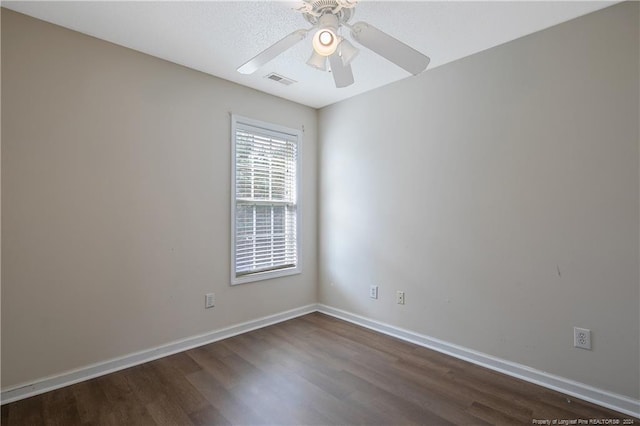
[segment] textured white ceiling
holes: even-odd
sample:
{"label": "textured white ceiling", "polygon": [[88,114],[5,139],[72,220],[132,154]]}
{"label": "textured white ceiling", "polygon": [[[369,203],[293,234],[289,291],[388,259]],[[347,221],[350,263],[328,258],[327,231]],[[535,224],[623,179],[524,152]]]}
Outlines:
{"label": "textured white ceiling", "polygon": [[[292,31],[310,26],[299,13],[292,9],[296,2],[258,1],[157,2],[153,1],[133,2],[116,1],[106,2],[3,1],[1,6],[44,20],[287,99],[316,108],[330,104],[410,76],[407,72],[364,48],[352,64],[355,83],[347,88],[336,89],[329,73],[316,70],[305,64],[311,52],[311,36],[265,66],[252,75],[242,75],[236,71],[237,67]],[[533,1],[468,2],[450,1],[374,1],[362,0],[356,8],[355,15],[350,22],[365,21],[406,43],[430,57],[431,62],[426,72],[433,68],[616,3],[616,1]],[[272,71],[295,80],[296,84],[285,86],[263,77]]]}

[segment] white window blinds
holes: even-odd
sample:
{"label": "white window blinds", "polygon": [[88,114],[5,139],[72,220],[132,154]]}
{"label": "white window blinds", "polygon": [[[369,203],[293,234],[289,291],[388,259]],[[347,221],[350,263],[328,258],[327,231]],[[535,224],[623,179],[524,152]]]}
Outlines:
{"label": "white window blinds", "polygon": [[234,154],[233,269],[232,282],[237,283],[251,281],[299,272],[298,265],[298,212],[297,195],[298,143],[299,135],[294,131],[290,133],[275,130],[264,123],[257,124],[252,120],[244,120],[234,117],[233,135],[234,143]]}

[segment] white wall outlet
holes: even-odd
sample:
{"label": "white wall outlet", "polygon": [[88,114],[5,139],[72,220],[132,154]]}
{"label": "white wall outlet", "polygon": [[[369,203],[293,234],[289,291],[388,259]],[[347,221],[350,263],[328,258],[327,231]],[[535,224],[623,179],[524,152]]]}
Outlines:
{"label": "white wall outlet", "polygon": [[214,307],[215,303],[215,297],[214,293],[209,293],[205,295],[205,308],[210,308]]}
{"label": "white wall outlet", "polygon": [[579,348],[591,350],[591,330],[582,328],[574,327],[574,347]]}
{"label": "white wall outlet", "polygon": [[397,291],[396,294],[396,303],[404,305],[405,303],[405,292],[401,291]]}
{"label": "white wall outlet", "polygon": [[369,288],[369,297],[373,299],[378,299],[378,286],[376,285],[371,285]]}

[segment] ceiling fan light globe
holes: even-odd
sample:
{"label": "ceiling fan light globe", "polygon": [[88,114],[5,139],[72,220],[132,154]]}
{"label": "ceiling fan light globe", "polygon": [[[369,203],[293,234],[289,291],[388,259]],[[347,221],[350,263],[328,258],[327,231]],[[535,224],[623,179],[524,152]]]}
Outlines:
{"label": "ceiling fan light globe", "polygon": [[314,51],[320,55],[324,56],[328,56],[332,54],[336,51],[338,44],[338,39],[336,35],[332,29],[326,28],[322,28],[316,32],[313,38],[312,43]]}
{"label": "ceiling fan light globe", "polygon": [[323,31],[320,31],[318,39],[320,44],[323,46],[329,46],[333,43],[334,39],[333,35],[330,31],[326,30],[321,30]]}
{"label": "ceiling fan light globe", "polygon": [[312,67],[322,71],[326,71],[327,69],[327,56],[319,55],[317,52],[313,51],[311,56],[307,62],[308,65]]}
{"label": "ceiling fan light globe", "polygon": [[338,53],[342,60],[344,66],[350,65],[353,60],[359,53],[359,49],[355,48],[347,39],[342,39],[338,46]]}

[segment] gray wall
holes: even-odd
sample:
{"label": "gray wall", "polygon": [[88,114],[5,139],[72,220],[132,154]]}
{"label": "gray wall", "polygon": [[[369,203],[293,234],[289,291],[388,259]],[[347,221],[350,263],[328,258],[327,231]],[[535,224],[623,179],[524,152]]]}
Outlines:
{"label": "gray wall", "polygon": [[[2,332],[2,388],[7,387],[253,319],[316,302],[316,190],[317,162],[316,144],[317,112],[311,109],[3,9],[2,14]],[[230,112],[295,128],[304,127],[302,170],[303,275],[230,287]],[[212,310],[204,310],[204,293],[215,291],[218,305]]]}
{"label": "gray wall", "polygon": [[[617,5],[320,110],[319,124],[321,153],[319,295],[322,303],[634,398],[640,397],[639,218],[639,65],[638,2]],[[592,329],[593,351],[573,348],[573,326]],[[380,285],[380,300],[368,299],[368,285]],[[395,290],[406,291],[406,306],[394,304]]]}

